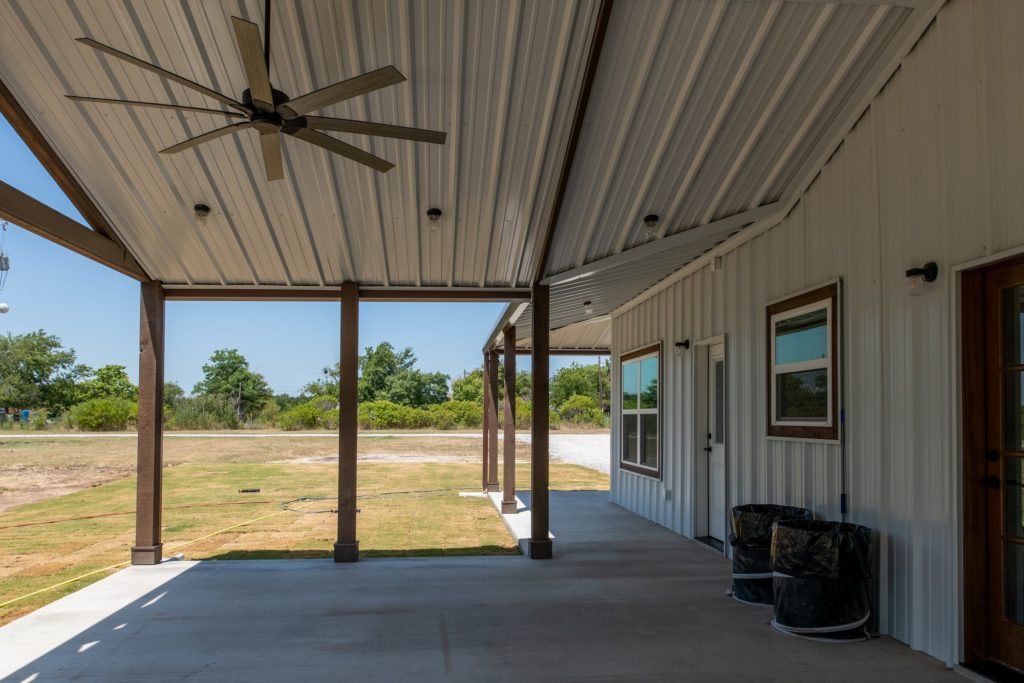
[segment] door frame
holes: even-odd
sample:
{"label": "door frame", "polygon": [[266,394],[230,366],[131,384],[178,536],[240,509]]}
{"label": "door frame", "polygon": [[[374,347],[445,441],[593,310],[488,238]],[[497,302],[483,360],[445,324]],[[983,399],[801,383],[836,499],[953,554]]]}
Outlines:
{"label": "door frame", "polygon": [[[694,428],[690,437],[691,451],[694,455],[691,480],[691,490],[693,529],[693,539],[699,539],[709,536],[709,521],[708,516],[709,502],[710,475],[703,449],[707,443],[706,430],[709,414],[708,403],[709,399],[708,384],[710,368],[710,348],[721,343],[725,360],[726,416],[726,437],[724,447],[725,469],[725,482],[726,536],[729,528],[728,512],[730,508],[729,491],[730,470],[728,416],[729,374],[728,347],[725,335],[717,335],[693,343],[693,404],[692,415]],[[730,547],[727,539],[723,539],[722,555],[728,556]]]}
{"label": "door frame", "polygon": [[[991,269],[1024,264],[1024,254],[1019,248],[1010,253],[999,254],[954,268],[957,288],[954,306],[955,341],[959,345],[960,385],[954,393],[960,432],[961,488],[960,542],[961,560],[960,605],[961,620],[959,661],[967,663],[990,662],[990,602],[992,594],[988,541],[988,499],[980,481],[988,474],[985,453],[988,446],[988,336],[985,329],[987,305],[981,305],[985,296],[985,274]],[[986,353],[972,352],[982,348]]]}

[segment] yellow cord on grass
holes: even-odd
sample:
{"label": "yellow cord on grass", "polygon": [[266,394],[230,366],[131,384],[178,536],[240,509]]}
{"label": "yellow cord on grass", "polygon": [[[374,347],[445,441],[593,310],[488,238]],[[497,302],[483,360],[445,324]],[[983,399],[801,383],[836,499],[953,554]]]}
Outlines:
{"label": "yellow cord on grass", "polygon": [[[118,568],[131,563],[129,560],[91,571],[73,578],[58,583],[0,603],[0,609],[19,601],[63,586],[102,572]],[[286,509],[224,528],[193,540],[183,542],[167,548],[167,550],[173,550],[202,541],[219,534],[291,511],[287,509]],[[313,500],[292,510],[311,505]]]}

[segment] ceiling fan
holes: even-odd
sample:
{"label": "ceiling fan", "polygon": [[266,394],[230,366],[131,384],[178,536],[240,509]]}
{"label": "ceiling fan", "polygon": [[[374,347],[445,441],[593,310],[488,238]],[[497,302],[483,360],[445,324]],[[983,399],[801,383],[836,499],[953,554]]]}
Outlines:
{"label": "ceiling fan", "polygon": [[[249,129],[259,132],[263,159],[268,182],[284,178],[281,134],[289,135],[383,172],[389,171],[395,165],[366,151],[320,132],[326,130],[441,144],[447,139],[445,132],[371,122],[307,115],[327,106],[403,82],[406,78],[393,66],[387,66],[322,88],[293,99],[272,87],[268,76],[270,59],[269,40],[263,45],[257,24],[232,16],[235,36],[248,85],[239,101],[150,63],[89,38],[77,38],[78,42],[208,96],[236,111],[231,111],[171,104],[67,95],[70,100],[215,114],[243,120],[199,135],[161,150],[165,154],[175,154],[226,135]],[[267,2],[266,26],[269,31],[269,2]]]}

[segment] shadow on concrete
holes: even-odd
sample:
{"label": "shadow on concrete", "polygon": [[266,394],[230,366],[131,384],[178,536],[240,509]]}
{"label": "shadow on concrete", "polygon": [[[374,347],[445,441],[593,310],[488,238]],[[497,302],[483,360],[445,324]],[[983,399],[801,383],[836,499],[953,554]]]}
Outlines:
{"label": "shadow on concrete", "polygon": [[[554,560],[534,561],[518,556],[371,559],[340,565],[325,559],[175,563],[124,570],[0,629],[0,679],[16,681],[82,680],[117,681],[439,680],[714,681],[963,681],[939,662],[885,637],[854,645],[819,644],[782,635],[769,628],[770,609],[743,605],[727,597],[731,567],[723,557],[608,502],[607,493],[552,492],[552,528],[558,530]],[[58,637],[56,625],[94,611],[96,618]],[[30,655],[17,655],[17,643],[44,643]],[[97,607],[96,595],[109,601]]]}
{"label": "shadow on concrete", "polygon": [[[484,545],[471,547],[425,548],[391,549],[360,549],[360,559],[381,558],[451,557],[469,556],[514,555],[519,554],[516,548],[497,545]],[[204,558],[207,561],[235,560],[334,559],[331,549],[289,550],[265,549],[249,549],[247,550],[232,550]]]}

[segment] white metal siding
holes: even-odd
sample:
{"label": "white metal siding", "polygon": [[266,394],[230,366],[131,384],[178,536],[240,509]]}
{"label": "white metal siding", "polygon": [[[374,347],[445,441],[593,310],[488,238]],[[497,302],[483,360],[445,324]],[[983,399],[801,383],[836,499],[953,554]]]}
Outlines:
{"label": "white metal siding", "polygon": [[[784,222],[723,255],[723,269],[717,273],[704,266],[613,316],[613,354],[658,340],[664,341],[664,480],[660,482],[612,469],[613,501],[681,533],[692,534],[690,479],[681,473],[692,472],[693,351],[674,356],[672,342],[725,334],[728,371],[728,503],[769,502],[808,506],[826,518],[840,517],[841,445],[765,439],[765,303],[837,277],[843,280],[842,344],[847,424],[849,519],[879,531],[878,591],[879,629],[952,665],[959,659],[959,542],[960,458],[955,436],[955,342],[953,336],[954,266],[1024,245],[1024,129],[1020,124],[1024,103],[1023,3],[1016,0],[955,0],[948,5]],[[922,296],[908,296],[904,270],[931,260],[939,262],[940,277]],[[665,501],[665,488],[675,491],[671,501]],[[617,457],[618,439],[613,437],[613,460]]]}

